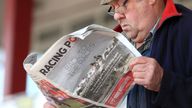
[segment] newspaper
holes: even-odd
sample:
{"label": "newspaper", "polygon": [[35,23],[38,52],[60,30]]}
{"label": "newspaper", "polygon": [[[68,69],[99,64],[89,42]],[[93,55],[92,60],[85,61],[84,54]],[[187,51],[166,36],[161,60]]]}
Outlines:
{"label": "newspaper", "polygon": [[62,37],[57,41],[40,57],[38,53],[33,53],[28,55],[24,61],[24,67],[26,71],[34,81],[35,81],[39,88],[48,100],[54,104],[59,108],[114,108],[119,106],[126,95],[133,86],[134,85],[132,75],[129,69],[128,64],[131,59],[135,57],[141,56],[139,52],[132,45],[125,36],[110,29],[96,24],[92,24],[84,28],[72,33]]}

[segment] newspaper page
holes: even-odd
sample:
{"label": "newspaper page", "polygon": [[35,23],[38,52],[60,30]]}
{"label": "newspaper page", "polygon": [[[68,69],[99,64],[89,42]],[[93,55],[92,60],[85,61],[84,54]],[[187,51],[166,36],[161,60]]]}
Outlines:
{"label": "newspaper page", "polygon": [[114,108],[119,106],[126,95],[132,87],[134,85],[132,75],[129,69],[128,64],[131,59],[135,57],[141,56],[139,52],[130,43],[125,36],[110,29],[99,25],[94,24],[86,27],[77,31],[62,37],[57,41],[39,58],[36,52],[28,55],[24,61],[24,67],[26,71],[36,83],[44,95],[46,96],[47,100],[51,102],[60,108]]}

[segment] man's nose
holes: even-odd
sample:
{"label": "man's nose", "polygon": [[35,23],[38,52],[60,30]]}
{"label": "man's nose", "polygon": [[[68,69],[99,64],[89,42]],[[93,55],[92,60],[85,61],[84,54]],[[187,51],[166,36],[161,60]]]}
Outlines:
{"label": "man's nose", "polygon": [[114,19],[118,21],[119,20],[125,18],[125,15],[121,13],[115,13],[114,15]]}

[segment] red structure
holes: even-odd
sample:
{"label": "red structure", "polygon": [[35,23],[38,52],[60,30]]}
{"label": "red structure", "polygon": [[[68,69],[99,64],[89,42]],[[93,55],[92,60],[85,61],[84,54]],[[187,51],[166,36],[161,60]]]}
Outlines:
{"label": "red structure", "polygon": [[5,96],[25,91],[26,79],[26,73],[23,68],[23,61],[24,59],[27,55],[29,51],[30,39],[31,32],[32,12],[32,0],[4,0],[5,4],[4,15],[4,31],[3,29],[4,35],[4,42],[3,40],[4,45],[6,58],[5,61],[5,88]]}

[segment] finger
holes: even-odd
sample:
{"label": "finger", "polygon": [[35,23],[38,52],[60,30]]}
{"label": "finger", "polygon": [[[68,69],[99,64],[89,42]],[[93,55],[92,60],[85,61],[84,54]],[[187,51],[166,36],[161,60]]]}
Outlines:
{"label": "finger", "polygon": [[145,72],[146,70],[146,66],[147,68],[146,64],[137,64],[135,65],[134,65],[131,71],[134,72]]}
{"label": "finger", "polygon": [[146,57],[142,56],[140,57],[136,57],[130,61],[129,66],[131,70],[134,66],[134,65],[139,64],[143,64],[147,62],[146,59]]}
{"label": "finger", "polygon": [[150,90],[150,89],[147,85],[143,85],[145,88]]}
{"label": "finger", "polygon": [[132,70],[132,65],[131,64],[134,60],[136,57],[134,57],[130,59],[128,63],[129,69],[130,70]]}
{"label": "finger", "polygon": [[133,72],[133,77],[136,79],[144,79],[146,75],[146,73],[144,72]]}
{"label": "finger", "polygon": [[147,85],[143,82],[145,82],[145,79],[141,78],[134,78],[134,82],[139,85],[144,85],[142,86]]}
{"label": "finger", "polygon": [[147,89],[151,90],[149,86],[149,85],[146,84],[144,79],[142,79],[136,78],[138,79],[134,79],[134,83],[135,83],[139,85],[143,86]]}
{"label": "finger", "polygon": [[57,108],[54,106],[48,102],[47,102],[44,104],[44,108]]}

